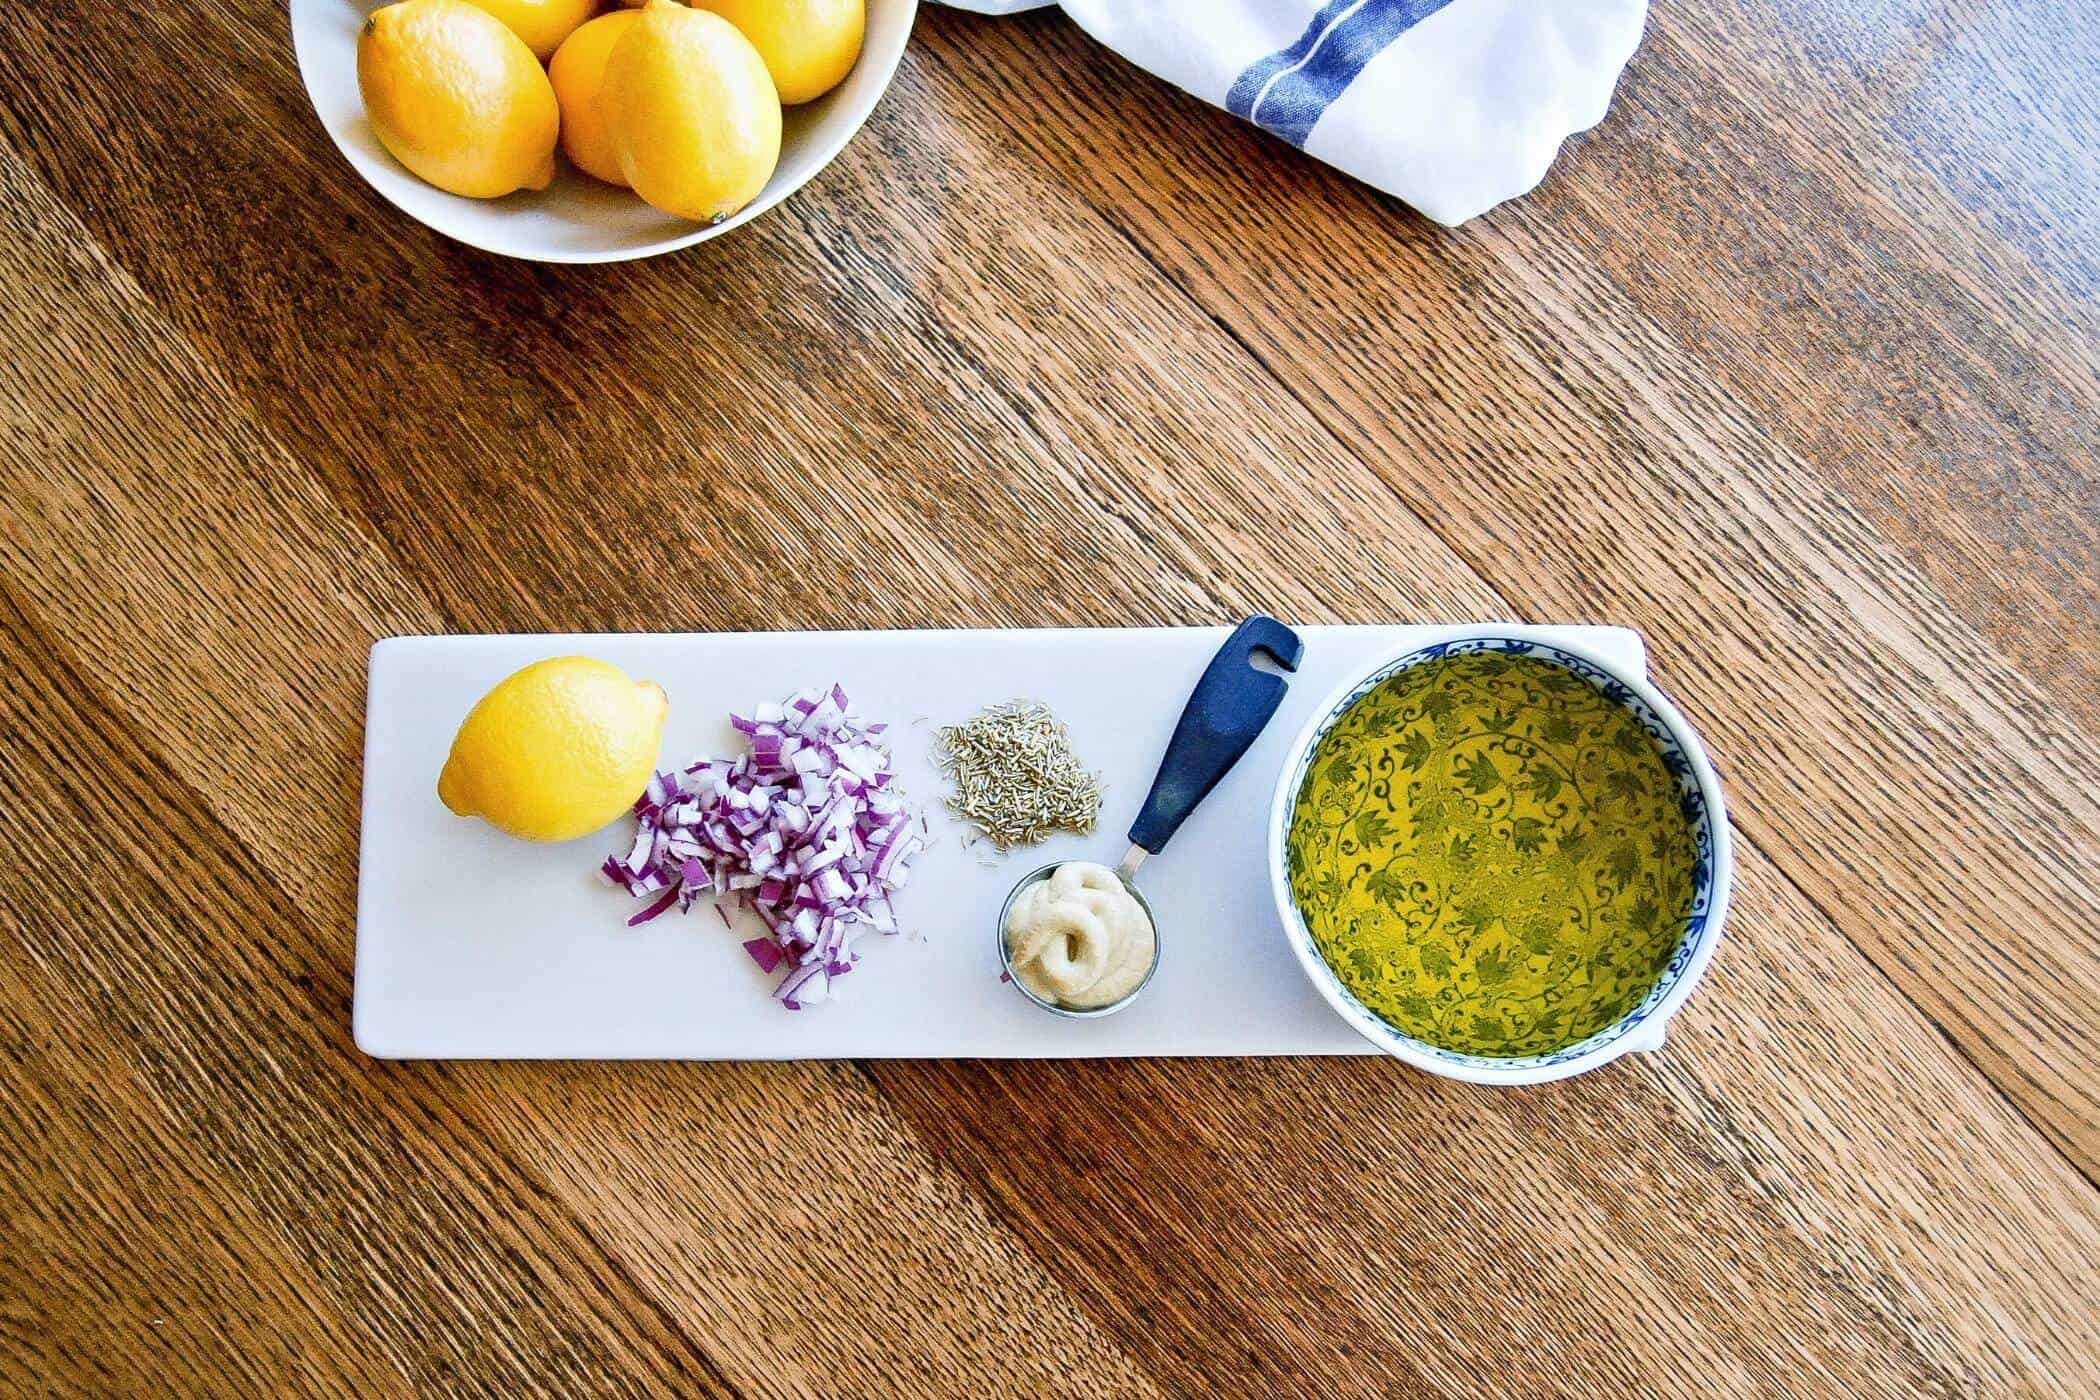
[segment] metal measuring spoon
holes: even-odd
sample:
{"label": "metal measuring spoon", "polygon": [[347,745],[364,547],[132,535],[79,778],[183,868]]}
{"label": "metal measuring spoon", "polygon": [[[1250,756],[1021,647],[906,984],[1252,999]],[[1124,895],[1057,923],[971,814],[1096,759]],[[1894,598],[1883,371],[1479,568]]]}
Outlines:
{"label": "metal measuring spoon", "polygon": [[1003,903],[994,932],[1003,969],[1016,989],[1038,1006],[1060,1016],[1085,1019],[1109,1015],[1131,1004],[1158,971],[1163,939],[1157,918],[1135,883],[1135,874],[1147,856],[1159,853],[1182,824],[1253,743],[1278,708],[1288,687],[1283,676],[1253,667],[1253,654],[1261,651],[1287,671],[1295,671],[1302,656],[1302,641],[1293,631],[1271,617],[1257,614],[1244,620],[1224,642],[1199,679],[1172,734],[1149,793],[1129,833],[1130,847],[1113,870],[1153,925],[1153,961],[1138,986],[1120,1000],[1100,1007],[1074,1009],[1036,995],[1013,970],[1007,945],[1006,927],[1016,900],[1027,887],[1048,878],[1067,861],[1054,862],[1022,876]]}

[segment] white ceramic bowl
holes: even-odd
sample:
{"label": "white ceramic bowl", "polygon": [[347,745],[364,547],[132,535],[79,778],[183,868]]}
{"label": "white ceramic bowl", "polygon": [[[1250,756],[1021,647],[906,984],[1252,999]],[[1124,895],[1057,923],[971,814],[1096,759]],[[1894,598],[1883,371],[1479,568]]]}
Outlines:
{"label": "white ceramic bowl", "polygon": [[[1428,644],[1408,648],[1343,686],[1317,707],[1286,757],[1270,814],[1269,871],[1272,891],[1286,934],[1303,969],[1332,1007],[1361,1034],[1388,1053],[1434,1074],[1484,1084],[1521,1085],[1560,1079],[1601,1066],[1632,1050],[1659,1050],[1668,1019],[1687,999],[1711,958],[1723,928],[1732,880],[1732,845],[1721,785],[1694,730],[1674,706],[1643,677],[1588,649],[1517,624],[1455,628]],[[1318,744],[1339,717],[1373,687],[1402,670],[1447,655],[1479,651],[1538,656],[1569,669],[1629,709],[1654,735],[1686,801],[1696,853],[1693,902],[1677,945],[1659,981],[1628,1015],[1572,1046],[1543,1055],[1519,1058],[1484,1057],[1449,1051],[1405,1035],[1367,1009],[1327,966],[1296,906],[1286,870],[1287,834],[1307,767]]]}
{"label": "white ceramic bowl", "polygon": [[891,81],[914,22],[918,0],[867,0],[867,32],[861,57],[844,82],[815,102],[785,109],[781,158],[771,179],[753,203],[719,225],[701,225],[655,211],[630,192],[595,181],[557,157],[558,175],[548,189],[484,201],[456,196],[424,183],[396,162],[377,141],[366,120],[356,78],[356,38],[365,16],[384,0],[290,0],[290,22],[301,75],[320,120],[350,163],[381,196],[415,219],[455,240],[490,252],[544,262],[592,263],[647,257],[700,243],[742,225],[783,200],[828,164],[866,119]]}

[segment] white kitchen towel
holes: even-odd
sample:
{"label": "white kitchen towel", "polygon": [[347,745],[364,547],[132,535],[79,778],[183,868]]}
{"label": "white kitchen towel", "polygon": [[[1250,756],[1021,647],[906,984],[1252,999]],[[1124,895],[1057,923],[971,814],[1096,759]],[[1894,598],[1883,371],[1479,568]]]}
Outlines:
{"label": "white kitchen towel", "polygon": [[960,8],[1004,14],[1057,2],[1078,25],[1126,59],[1414,206],[1438,223],[1456,225],[1538,185],[1566,137],[1601,121],[1620,73],[1640,42],[1648,0],[1136,0],[943,0]]}

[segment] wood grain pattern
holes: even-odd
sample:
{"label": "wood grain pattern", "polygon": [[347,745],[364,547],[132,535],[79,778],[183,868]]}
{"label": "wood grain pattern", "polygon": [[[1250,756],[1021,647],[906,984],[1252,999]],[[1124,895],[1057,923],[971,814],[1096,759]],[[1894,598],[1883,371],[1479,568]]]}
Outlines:
{"label": "wood grain pattern", "polygon": [[[1781,4],[1659,9],[1608,118],[1530,198],[1450,234],[1119,63],[1051,13],[1000,22],[929,11],[884,106],[840,160],[789,205],[695,254],[604,269],[531,268],[449,246],[386,209],[329,148],[298,87],[281,12],[222,3],[140,9],[55,0],[0,11],[0,1065],[0,1388],[27,1393],[1380,1394],[1785,1393],[2088,1394],[2100,1387],[2100,879],[2100,658],[2080,641],[2100,618],[2100,207],[2093,195],[2095,17],[2074,6]],[[367,646],[397,631],[1211,622],[1256,606],[1308,621],[1554,618],[1636,625],[1731,784],[1743,860],[1729,940],[1663,1053],[1539,1092],[1493,1094],[1372,1062],[687,1066],[375,1065],[348,1038],[359,734]],[[765,1183],[784,1172],[836,1185],[784,1199]]]}

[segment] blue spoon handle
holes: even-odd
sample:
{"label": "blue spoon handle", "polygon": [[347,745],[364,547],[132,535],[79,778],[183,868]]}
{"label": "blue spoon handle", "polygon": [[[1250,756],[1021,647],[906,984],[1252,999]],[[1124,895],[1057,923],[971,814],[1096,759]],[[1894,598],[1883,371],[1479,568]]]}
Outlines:
{"label": "blue spoon handle", "polygon": [[1167,747],[1155,780],[1128,837],[1133,844],[1155,854],[1162,850],[1183,822],[1243,755],[1279,707],[1288,685],[1282,676],[1253,667],[1253,652],[1263,651],[1286,670],[1295,671],[1302,656],[1302,641],[1293,631],[1271,617],[1256,614],[1239,625],[1212,659],[1191,695]]}

